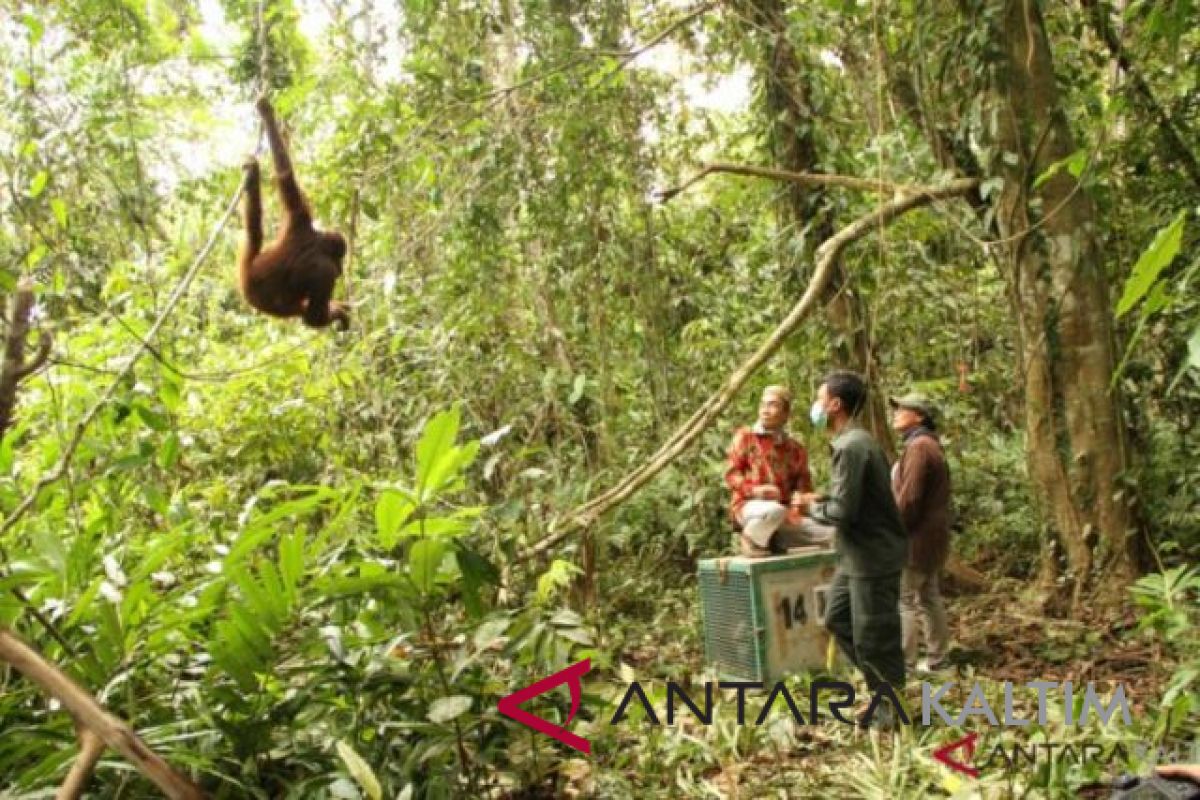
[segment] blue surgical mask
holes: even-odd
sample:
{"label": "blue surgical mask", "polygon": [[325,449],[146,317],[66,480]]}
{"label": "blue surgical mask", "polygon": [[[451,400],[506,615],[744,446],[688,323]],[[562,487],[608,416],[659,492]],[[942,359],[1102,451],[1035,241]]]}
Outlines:
{"label": "blue surgical mask", "polygon": [[810,410],[810,419],[815,429],[822,430],[828,425],[828,416],[826,411],[820,400],[816,400],[813,404]]}

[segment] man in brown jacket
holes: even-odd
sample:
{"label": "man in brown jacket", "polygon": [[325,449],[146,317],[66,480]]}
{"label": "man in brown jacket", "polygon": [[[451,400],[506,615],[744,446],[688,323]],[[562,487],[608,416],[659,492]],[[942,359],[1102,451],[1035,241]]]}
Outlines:
{"label": "man in brown jacket", "polygon": [[909,559],[902,576],[900,599],[905,659],[910,665],[916,658],[921,627],[924,631],[926,659],[916,666],[918,671],[934,671],[942,666],[948,650],[949,636],[944,605],[940,593],[940,573],[949,555],[950,493],[950,475],[941,444],[936,434],[934,406],[925,395],[917,392],[888,400],[893,410],[893,427],[904,439],[904,451],[893,471],[893,489],[898,507],[909,536]]}

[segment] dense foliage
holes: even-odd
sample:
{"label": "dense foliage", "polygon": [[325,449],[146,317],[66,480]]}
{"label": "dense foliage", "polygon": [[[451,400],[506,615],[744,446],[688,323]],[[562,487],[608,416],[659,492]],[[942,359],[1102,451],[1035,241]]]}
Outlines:
{"label": "dense foliage", "polygon": [[[55,336],[50,366],[21,385],[16,422],[0,443],[0,512],[7,517],[61,459],[87,410],[101,404],[62,475],[0,537],[0,623],[19,631],[216,797],[426,797],[589,794],[614,797],[757,796],[760,787],[797,796],[918,796],[962,790],[927,759],[935,733],[906,733],[900,745],[813,736],[781,726],[640,729],[585,722],[597,756],[583,761],[496,714],[496,698],[586,656],[597,671],[589,707],[611,710],[626,679],[700,675],[693,559],[729,548],[721,460],[731,427],[750,415],[753,389],[784,381],[805,399],[855,335],[865,335],[883,392],[920,388],[938,398],[956,491],[956,551],[1005,586],[1005,604],[1042,599],[1054,528],[1028,475],[1019,296],[998,252],[995,211],[947,200],[902,218],[846,252],[845,288],[865,314],[854,331],[817,317],[790,338],[719,425],[589,533],[594,563],[577,536],[544,560],[518,558],[565,512],[637,465],[721,383],[804,292],[821,228],[790,215],[783,183],[716,174],[663,204],[653,191],[681,183],[705,160],[773,165],[778,150],[761,3],[380,2],[72,0],[52,4],[5,2],[0,20],[0,290],[32,279],[38,298],[34,324]],[[1132,458],[1126,486],[1154,573],[1117,590],[1139,609],[1123,635],[1153,649],[1167,675],[1163,694],[1146,698],[1136,725],[1106,739],[1179,745],[1199,710],[1195,563],[1200,557],[1200,251],[1195,248],[1200,189],[1130,77],[1136,75],[1179,131],[1200,131],[1200,9],[1190,1],[1130,2],[1116,19],[1129,68],[1121,72],[1082,4],[1042,4],[1062,105],[1079,151],[1027,183],[1072,176],[1094,205],[1102,280],[1109,285],[1120,365],[1111,376]],[[932,186],[954,171],[936,152],[941,131],[989,164],[987,77],[999,45],[953,2],[825,2],[789,7],[785,34],[801,58],[817,171]],[[357,321],[349,333],[315,332],[250,313],[233,283],[236,222],[220,227],[256,132],[252,98],[266,84],[291,130],[297,165],[320,219],[346,233],[353,251],[342,286]],[[72,720],[13,670],[0,671],[0,797],[48,796],[76,754]],[[1068,791],[1100,775],[1099,768],[1047,768],[981,782],[982,792]],[[154,797],[150,785],[110,752],[93,780],[94,797]],[[836,229],[888,198],[830,189],[819,202]],[[215,230],[217,245],[176,307],[169,299]],[[828,467],[822,440],[797,419],[820,481]],[[919,88],[919,115],[904,106],[898,74]],[[983,202],[1002,194],[1001,178],[984,170]],[[14,588],[52,624],[36,622]]]}

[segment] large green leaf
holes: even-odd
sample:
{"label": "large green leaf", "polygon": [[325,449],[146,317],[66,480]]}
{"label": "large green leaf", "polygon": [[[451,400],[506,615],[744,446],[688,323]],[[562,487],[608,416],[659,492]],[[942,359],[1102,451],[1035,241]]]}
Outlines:
{"label": "large green leaf", "polygon": [[1066,157],[1055,162],[1045,169],[1034,181],[1032,188],[1037,189],[1052,178],[1065,167],[1073,177],[1078,179],[1086,166],[1088,157],[1088,150],[1080,149]]}
{"label": "large green leaf", "polygon": [[400,532],[400,536],[409,537],[422,536],[451,538],[460,534],[467,530],[467,524],[462,520],[444,517],[434,517],[436,518],[420,519],[409,522]]}
{"label": "large green leaf", "polygon": [[49,179],[49,172],[42,170],[35,175],[30,184],[29,193],[31,198],[36,198],[40,196],[46,187]]}
{"label": "large green leaf", "polygon": [[488,559],[476,552],[460,544],[455,551],[455,556],[462,578],[463,600],[469,615],[476,618],[483,613],[481,590],[486,584],[496,584],[499,580],[499,572]]}
{"label": "large green leaf", "polygon": [[394,546],[399,537],[401,527],[411,515],[415,509],[415,505],[410,499],[395,491],[385,490],[380,496],[376,504],[375,510],[376,530],[383,547],[390,548]]}
{"label": "large green leaf", "polygon": [[417,485],[422,491],[427,484],[430,474],[442,458],[452,452],[459,428],[460,420],[460,412],[457,405],[432,417],[425,425],[416,448],[417,474]]}
{"label": "large green leaf", "polygon": [[570,584],[572,577],[580,572],[579,568],[571,562],[560,559],[554,559],[544,573],[537,579],[536,598],[538,602],[544,603],[550,600],[557,592]]}
{"label": "large green leaf", "polygon": [[375,774],[367,763],[349,744],[343,741],[338,741],[335,748],[351,775],[371,800],[382,800],[383,790]]}
{"label": "large green leaf", "polygon": [[1180,212],[1170,224],[1158,232],[1149,247],[1142,253],[1126,283],[1116,311],[1118,317],[1122,316],[1130,310],[1142,299],[1155,283],[1163,269],[1170,264],[1180,249],[1185,216],[1185,212]]}
{"label": "large green leaf", "polygon": [[461,695],[440,698],[432,703],[428,712],[428,717],[432,722],[441,724],[452,720],[469,711],[473,702],[471,696]]}
{"label": "large green leaf", "polygon": [[425,477],[422,487],[424,498],[426,502],[434,497],[441,490],[460,478],[462,473],[476,458],[479,448],[479,442],[475,441],[461,447],[454,447],[439,456]]}
{"label": "large green leaf", "polygon": [[421,593],[429,593],[433,588],[436,575],[446,550],[443,540],[430,538],[420,540],[414,543],[409,553],[409,572],[414,584]]}

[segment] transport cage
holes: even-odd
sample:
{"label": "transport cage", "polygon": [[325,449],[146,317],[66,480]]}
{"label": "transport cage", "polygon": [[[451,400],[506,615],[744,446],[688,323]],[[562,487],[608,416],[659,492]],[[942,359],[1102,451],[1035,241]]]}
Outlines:
{"label": "transport cage", "polygon": [[836,556],[832,549],[812,546],[791,549],[787,555],[759,558],[737,556],[700,560],[698,574],[706,663],[721,679],[773,683],[788,673],[824,668],[829,637],[823,626],[828,591],[835,568]]}

